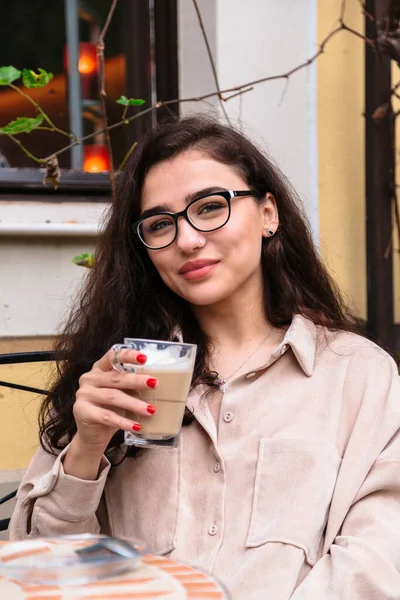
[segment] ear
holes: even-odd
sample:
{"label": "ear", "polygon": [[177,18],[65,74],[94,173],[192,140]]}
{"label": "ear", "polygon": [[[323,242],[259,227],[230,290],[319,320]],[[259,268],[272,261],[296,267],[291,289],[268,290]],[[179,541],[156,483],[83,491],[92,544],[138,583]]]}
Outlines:
{"label": "ear", "polygon": [[273,194],[267,193],[264,201],[261,205],[262,217],[262,237],[272,237],[276,232],[278,228],[279,224],[279,217],[277,205],[276,200]]}

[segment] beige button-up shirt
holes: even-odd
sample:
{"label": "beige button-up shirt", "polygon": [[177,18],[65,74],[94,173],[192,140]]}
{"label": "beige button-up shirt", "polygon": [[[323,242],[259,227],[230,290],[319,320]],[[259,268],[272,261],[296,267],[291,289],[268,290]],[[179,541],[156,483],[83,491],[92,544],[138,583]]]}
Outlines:
{"label": "beige button-up shirt", "polygon": [[[97,481],[84,481],[65,474],[62,465],[63,452],[56,459],[39,450],[29,466],[21,486],[11,525],[11,538],[53,534],[103,531],[144,541],[153,553],[168,555],[217,576],[228,587],[234,600],[400,600],[400,382],[395,363],[385,352],[367,340],[349,333],[331,333],[297,314],[280,345],[263,366],[234,380],[223,397],[218,427],[200,390],[194,390],[187,401],[196,421],[183,429],[178,449],[145,449],[135,458],[129,458],[110,472],[106,458]],[[31,529],[28,534],[29,516],[32,512]]]}

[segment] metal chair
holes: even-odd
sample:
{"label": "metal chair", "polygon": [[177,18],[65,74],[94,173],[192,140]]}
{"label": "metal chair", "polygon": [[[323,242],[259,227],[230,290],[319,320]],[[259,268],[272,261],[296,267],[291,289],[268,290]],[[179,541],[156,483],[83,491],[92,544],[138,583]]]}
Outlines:
{"label": "metal chair", "polygon": [[[0,354],[0,366],[3,365],[53,361],[55,359],[53,351],[38,351],[36,352],[13,353],[9,354]],[[0,381],[0,386],[24,391],[42,395],[47,395],[49,391],[4,381]],[[16,496],[18,490],[14,490],[0,499],[0,506]],[[10,522],[10,518],[0,519],[0,531],[4,531],[7,530]]]}

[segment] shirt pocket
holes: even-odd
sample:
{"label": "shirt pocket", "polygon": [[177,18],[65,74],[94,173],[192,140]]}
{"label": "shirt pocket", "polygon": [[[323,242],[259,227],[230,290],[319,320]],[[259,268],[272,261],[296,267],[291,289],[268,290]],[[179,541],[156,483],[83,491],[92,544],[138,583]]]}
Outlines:
{"label": "shirt pocket", "polygon": [[323,441],[299,439],[279,439],[260,439],[255,486],[250,525],[245,547],[256,547],[271,542],[277,542],[293,545],[302,549],[305,553],[307,563],[313,566],[318,559],[323,533],[326,526],[329,509],[341,461],[340,456],[335,447]]}

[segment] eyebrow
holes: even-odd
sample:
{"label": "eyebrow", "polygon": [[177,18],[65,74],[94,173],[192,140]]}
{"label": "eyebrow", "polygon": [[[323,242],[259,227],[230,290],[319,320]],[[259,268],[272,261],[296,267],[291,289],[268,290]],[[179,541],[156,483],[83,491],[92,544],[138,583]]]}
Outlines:
{"label": "eyebrow", "polygon": [[[185,198],[185,204],[187,205],[196,200],[201,198],[206,195],[228,190],[220,186],[213,186],[202,189],[196,192],[187,194]],[[141,219],[160,213],[166,212],[173,213],[172,207],[167,203],[163,203],[146,210],[141,213],[140,218]]]}

